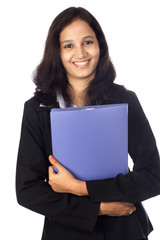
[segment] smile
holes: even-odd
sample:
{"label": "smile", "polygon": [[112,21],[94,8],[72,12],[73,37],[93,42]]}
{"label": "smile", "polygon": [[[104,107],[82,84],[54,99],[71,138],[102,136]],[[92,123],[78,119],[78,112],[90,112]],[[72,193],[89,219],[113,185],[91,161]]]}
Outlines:
{"label": "smile", "polygon": [[74,66],[76,66],[78,68],[84,68],[88,66],[90,61],[91,60],[86,60],[88,61],[80,62],[73,62]]}

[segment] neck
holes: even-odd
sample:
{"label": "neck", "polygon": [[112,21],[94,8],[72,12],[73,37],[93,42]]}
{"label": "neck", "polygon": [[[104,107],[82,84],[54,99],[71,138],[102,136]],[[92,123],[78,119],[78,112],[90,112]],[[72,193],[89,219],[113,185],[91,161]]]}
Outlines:
{"label": "neck", "polygon": [[77,81],[75,82],[69,81],[68,89],[68,93],[71,97],[72,104],[74,104],[78,106],[82,106],[87,105],[86,96],[86,90],[89,84],[89,82],[81,81]]}

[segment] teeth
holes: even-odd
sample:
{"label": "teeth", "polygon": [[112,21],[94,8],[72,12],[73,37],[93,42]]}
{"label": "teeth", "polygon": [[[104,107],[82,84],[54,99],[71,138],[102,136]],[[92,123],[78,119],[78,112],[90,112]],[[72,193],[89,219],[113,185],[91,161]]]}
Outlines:
{"label": "teeth", "polygon": [[88,63],[90,61],[87,61],[83,62],[75,62],[76,65],[82,66]]}

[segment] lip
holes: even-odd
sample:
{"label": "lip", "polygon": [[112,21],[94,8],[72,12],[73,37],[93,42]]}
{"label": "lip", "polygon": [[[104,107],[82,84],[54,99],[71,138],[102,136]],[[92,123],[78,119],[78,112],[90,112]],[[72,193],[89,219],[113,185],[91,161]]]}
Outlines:
{"label": "lip", "polygon": [[85,61],[77,61],[73,62],[73,65],[76,67],[81,69],[87,67],[89,65],[90,61],[90,59],[89,59]]}

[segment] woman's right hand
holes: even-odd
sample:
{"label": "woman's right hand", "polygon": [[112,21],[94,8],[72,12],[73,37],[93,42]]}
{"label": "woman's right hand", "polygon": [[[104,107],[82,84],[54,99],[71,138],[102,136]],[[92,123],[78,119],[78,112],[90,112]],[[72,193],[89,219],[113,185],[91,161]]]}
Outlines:
{"label": "woman's right hand", "polygon": [[132,214],[132,213],[136,211],[136,209],[134,205],[135,204],[124,202],[101,202],[100,205],[99,214],[97,215],[101,215],[116,216],[128,216]]}

